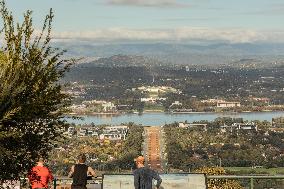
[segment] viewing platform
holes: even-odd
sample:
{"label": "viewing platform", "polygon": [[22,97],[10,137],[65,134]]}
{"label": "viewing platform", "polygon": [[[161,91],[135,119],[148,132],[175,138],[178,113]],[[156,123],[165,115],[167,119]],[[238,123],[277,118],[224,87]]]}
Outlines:
{"label": "viewing platform", "polygon": [[[230,181],[235,181],[240,184],[243,189],[284,189],[284,175],[272,175],[274,176],[266,175],[208,175],[196,173],[172,173],[170,174],[160,174],[163,181],[160,189],[207,189],[208,183],[224,183]],[[134,181],[132,174],[106,174],[101,177],[95,178],[91,180],[88,180],[87,189],[133,189],[134,185],[133,181]],[[64,177],[54,179],[52,184],[51,189],[71,189],[72,179]],[[15,182],[15,189],[25,189],[30,187],[26,185],[20,184],[20,182]],[[9,188],[4,186],[5,189]],[[215,186],[210,186],[213,188]]]}
{"label": "viewing platform", "polygon": [[[245,189],[284,189],[284,175],[277,175],[273,176],[263,175],[244,175],[240,176],[232,175],[211,175],[211,176],[203,174],[187,173],[180,173],[178,174],[160,174],[163,181],[160,189],[208,189],[207,185],[210,181],[214,180],[215,183],[221,183],[228,182],[228,180],[233,180],[237,182]],[[133,175],[129,174],[105,174],[102,178],[98,178],[94,180],[89,180],[87,188],[90,189],[134,189]],[[54,181],[54,189],[69,189],[71,185],[71,180],[60,180],[60,178]],[[61,185],[62,182],[65,185]]]}

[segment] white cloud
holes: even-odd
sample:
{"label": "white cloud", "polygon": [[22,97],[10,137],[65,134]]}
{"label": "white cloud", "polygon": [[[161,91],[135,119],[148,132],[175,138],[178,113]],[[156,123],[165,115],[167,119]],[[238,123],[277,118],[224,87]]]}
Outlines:
{"label": "white cloud", "polygon": [[117,28],[102,29],[98,30],[77,32],[66,32],[54,33],[53,38],[56,40],[84,40],[111,41],[174,41],[179,42],[195,40],[202,40],[225,41],[233,43],[256,42],[284,42],[284,31],[263,31],[243,29],[215,29],[209,28],[187,27],[182,27],[174,29],[139,29]]}
{"label": "white cloud", "polygon": [[177,1],[179,0],[108,0],[107,3],[111,5],[120,5],[137,6],[154,7],[183,7],[190,6],[186,3],[184,3]]}
{"label": "white cloud", "polygon": [[[151,42],[179,42],[202,41],[208,41],[236,43],[244,43],[265,42],[280,43],[284,43],[284,30],[277,31],[263,30],[258,30],[235,28],[223,28],[215,29],[217,28],[195,27],[181,27],[173,29],[134,29],[118,27],[118,28],[97,29],[88,31],[76,31],[54,32],[53,30],[52,37],[52,41],[68,41],[85,40],[89,41],[110,42],[136,42],[140,41]],[[0,37],[0,43],[2,46],[3,40],[3,33]],[[36,36],[41,32],[35,29],[34,36]]]}

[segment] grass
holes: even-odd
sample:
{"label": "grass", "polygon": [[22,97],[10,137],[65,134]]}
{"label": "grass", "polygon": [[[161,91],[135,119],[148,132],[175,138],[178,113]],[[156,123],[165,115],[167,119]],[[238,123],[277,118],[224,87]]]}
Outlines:
{"label": "grass", "polygon": [[144,108],[144,110],[145,112],[150,111],[155,111],[164,112],[164,110],[165,110],[163,106],[154,104],[153,105],[151,104],[146,104]]}
{"label": "grass", "polygon": [[228,173],[233,174],[239,175],[248,174],[266,174],[273,175],[280,174],[284,174],[284,167],[270,168],[256,168],[252,169],[251,167],[225,167],[225,169]]}

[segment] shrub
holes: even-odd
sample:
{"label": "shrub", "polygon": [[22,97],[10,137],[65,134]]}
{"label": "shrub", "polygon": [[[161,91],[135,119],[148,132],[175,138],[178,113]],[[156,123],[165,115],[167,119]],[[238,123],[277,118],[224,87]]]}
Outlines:
{"label": "shrub", "polygon": [[[238,182],[234,180],[224,179],[208,179],[207,182],[208,189],[243,189],[243,187]],[[204,168],[200,168],[194,171],[197,173],[203,173],[207,175],[225,175],[226,173],[224,168],[220,167],[202,167]]]}

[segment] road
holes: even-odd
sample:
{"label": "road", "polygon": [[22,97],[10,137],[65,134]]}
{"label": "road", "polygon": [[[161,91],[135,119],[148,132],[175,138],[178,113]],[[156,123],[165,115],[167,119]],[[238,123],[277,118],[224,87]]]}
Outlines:
{"label": "road", "polygon": [[147,162],[149,167],[155,170],[160,172],[163,170],[161,158],[162,151],[161,144],[161,135],[162,131],[161,127],[145,127],[145,144],[144,153],[146,157],[146,162]]}

